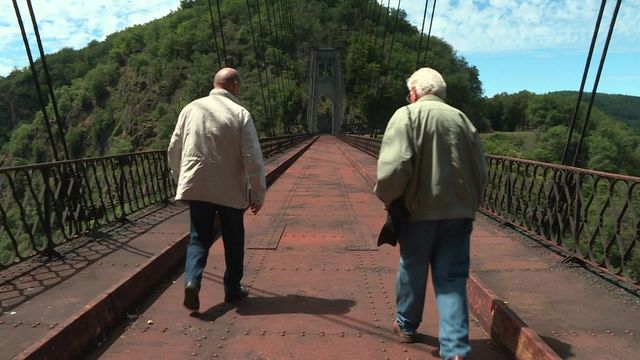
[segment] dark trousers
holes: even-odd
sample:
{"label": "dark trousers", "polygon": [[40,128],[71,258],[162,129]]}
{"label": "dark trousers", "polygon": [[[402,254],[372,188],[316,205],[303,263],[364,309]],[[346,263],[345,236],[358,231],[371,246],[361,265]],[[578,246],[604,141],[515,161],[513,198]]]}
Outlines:
{"label": "dark trousers", "polygon": [[243,276],[244,244],[244,230],[243,219],[244,209],[238,209],[210,203],[195,201],[190,201],[190,241],[187,247],[185,270],[185,283],[195,282],[199,287],[207,260],[209,251],[215,240],[214,218],[217,213],[220,217],[222,238],[224,246],[226,269],[224,276],[224,286],[225,292],[231,292],[239,290],[241,280]]}

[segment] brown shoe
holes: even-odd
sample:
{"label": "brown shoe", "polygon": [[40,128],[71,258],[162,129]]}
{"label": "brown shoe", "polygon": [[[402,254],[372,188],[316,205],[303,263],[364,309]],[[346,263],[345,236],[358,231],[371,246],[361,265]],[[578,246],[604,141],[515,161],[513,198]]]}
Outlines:
{"label": "brown shoe", "polygon": [[199,300],[199,286],[194,282],[190,282],[186,284],[184,292],[184,299],[183,304],[187,309],[195,311],[199,310],[200,305]]}
{"label": "brown shoe", "polygon": [[394,321],[392,327],[394,332],[399,338],[401,343],[412,343],[419,342],[419,334],[417,333],[410,333],[402,331],[402,330],[399,326],[395,320]]}

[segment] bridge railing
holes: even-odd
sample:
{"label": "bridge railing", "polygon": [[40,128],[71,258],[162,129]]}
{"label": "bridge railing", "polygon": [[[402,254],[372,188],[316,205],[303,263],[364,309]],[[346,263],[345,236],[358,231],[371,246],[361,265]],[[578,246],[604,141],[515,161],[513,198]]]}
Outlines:
{"label": "bridge railing", "polygon": [[[489,180],[484,192],[481,211],[524,231],[528,234],[562,250],[569,258],[579,260],[590,264],[636,286],[640,285],[640,178],[507,157],[488,155],[487,160],[489,171]],[[340,135],[343,140],[376,157],[380,148],[381,140],[368,137]]]}
{"label": "bridge railing", "polygon": [[[119,221],[125,221],[127,216],[155,205],[167,204],[175,194],[175,184],[168,167],[166,150],[159,150],[119,155],[39,164],[26,166],[0,168],[0,269],[21,261],[39,253],[54,254],[55,247],[101,226]],[[289,147],[294,146],[308,138],[307,134],[260,139],[263,156],[268,157]]]}

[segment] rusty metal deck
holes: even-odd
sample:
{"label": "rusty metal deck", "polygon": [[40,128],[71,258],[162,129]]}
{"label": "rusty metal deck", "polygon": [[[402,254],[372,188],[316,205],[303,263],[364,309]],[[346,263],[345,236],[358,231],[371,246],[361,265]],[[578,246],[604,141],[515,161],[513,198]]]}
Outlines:
{"label": "rusty metal deck", "polygon": [[[389,327],[394,315],[394,281],[397,268],[398,248],[374,246],[374,240],[385,214],[380,203],[372,194],[376,160],[328,136],[319,138],[275,183],[270,174],[267,204],[258,216],[246,215],[247,242],[245,284],[250,287],[251,296],[236,308],[223,303],[221,279],[224,270],[221,241],[213,246],[201,294],[202,314],[193,318],[182,306],[181,264],[188,227],[187,214],[174,206],[150,212],[129,224],[106,228],[93,239],[82,239],[61,250],[65,258],[46,261],[32,260],[0,273],[0,359],[74,359],[84,357],[90,359],[429,359],[437,356],[437,316],[433,304],[433,292],[429,288],[421,344],[399,345]],[[640,349],[640,297],[576,265],[562,262],[562,258],[535,242],[479,214],[472,237],[472,275],[468,285],[471,320],[472,359],[504,359],[482,328],[489,329],[492,339],[522,359],[636,359]],[[268,174],[282,173],[278,165],[290,162],[298,156],[283,154],[281,159],[269,159]],[[291,152],[297,154],[312,141]],[[136,298],[146,297],[142,305]]]}
{"label": "rusty metal deck", "polygon": [[[424,333],[421,344],[399,344],[390,328],[395,312],[395,276],[398,258],[398,248],[374,246],[377,232],[384,218],[384,209],[372,193],[370,185],[359,171],[355,171],[344,144],[332,137],[322,137],[269,189],[264,207],[259,215],[246,215],[247,246],[244,283],[250,288],[250,298],[236,306],[225,304],[221,280],[225,268],[220,240],[213,246],[203,280],[201,295],[201,314],[192,317],[182,306],[183,278],[178,278],[138,317],[130,321],[113,340],[94,353],[92,358],[111,359],[416,359],[437,358],[437,317],[430,289],[423,326],[419,329]],[[474,318],[470,327],[474,359],[499,359],[504,358]]]}

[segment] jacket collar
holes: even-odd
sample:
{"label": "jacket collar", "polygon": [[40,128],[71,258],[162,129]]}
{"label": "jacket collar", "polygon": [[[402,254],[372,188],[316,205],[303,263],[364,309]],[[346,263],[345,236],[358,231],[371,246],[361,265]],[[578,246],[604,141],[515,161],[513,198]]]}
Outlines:
{"label": "jacket collar", "polygon": [[224,89],[216,88],[215,88],[211,90],[209,95],[212,96],[222,96],[227,98],[233,101],[238,104],[240,104],[239,100],[232,94],[228,91]]}
{"label": "jacket collar", "polygon": [[437,96],[432,94],[427,94],[416,101],[417,104],[417,102],[426,101],[434,101],[443,102],[444,104],[444,100]]}

